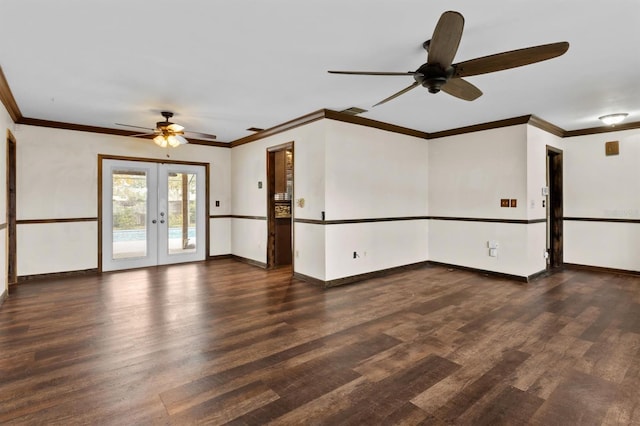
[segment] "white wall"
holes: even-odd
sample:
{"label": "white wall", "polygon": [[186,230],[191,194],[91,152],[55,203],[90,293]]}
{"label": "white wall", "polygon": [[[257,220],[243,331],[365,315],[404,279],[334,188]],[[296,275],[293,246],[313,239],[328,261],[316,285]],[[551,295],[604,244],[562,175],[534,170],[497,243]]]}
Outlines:
{"label": "white wall", "polygon": [[[266,164],[268,148],[294,141],[294,199],[305,198],[304,207],[294,206],[293,214],[296,219],[321,219],[321,212],[324,208],[325,198],[324,194],[325,120],[320,120],[253,142],[231,148],[231,191],[233,195],[232,212],[233,216],[244,216],[261,217],[262,219],[231,218],[232,231],[231,254],[266,264],[267,230],[267,187]],[[294,228],[294,245],[297,255],[294,260],[296,272],[320,279],[324,279],[324,236],[311,227],[323,227],[320,225],[295,223]],[[262,182],[262,188],[258,188],[258,182]]]}
{"label": "white wall", "polygon": [[[600,219],[640,220],[640,129],[601,134],[572,137],[564,140],[564,217]],[[564,220],[564,262],[570,263],[636,271],[640,271],[640,223],[615,223],[603,221],[588,222]],[[619,141],[620,154],[616,156],[605,156],[605,141]]]}
{"label": "white wall", "polygon": [[[230,149],[195,145],[187,145],[171,150],[159,148],[151,140],[21,125],[17,125],[15,134],[17,139],[17,220],[83,218],[97,218],[98,154],[183,161],[206,162],[210,163],[210,215],[229,215],[231,206],[230,183]],[[93,221],[83,222],[36,224],[22,224],[18,226],[18,276],[97,268],[97,223]],[[222,219],[209,219],[213,225],[210,230],[211,245],[209,255],[228,254],[230,232]],[[220,201],[220,207],[215,207],[215,199]]]}
{"label": "white wall", "polygon": [[[526,124],[429,140],[429,210],[431,216],[479,218],[522,219],[527,218],[526,203],[527,192],[526,179],[527,160],[526,139]],[[518,199],[518,208],[500,208],[501,198]]]}
{"label": "white wall", "polygon": [[[15,131],[15,126],[4,105],[0,102],[0,195],[0,224],[7,224],[6,167],[6,148],[7,130]],[[6,226],[0,232],[0,300],[3,300],[8,291],[7,270],[7,231]]]}
{"label": "white wall", "polygon": [[[428,260],[428,221],[423,218],[428,215],[428,197],[429,179],[426,166],[428,159],[428,144],[424,139],[328,119],[326,145],[326,220],[417,218],[413,220],[390,221],[347,224],[332,224],[325,226],[326,244],[326,281],[421,262]],[[354,250],[358,257],[354,258]]]}
{"label": "white wall", "polygon": [[[266,216],[266,148],[294,141],[294,200],[305,199],[304,207],[294,206],[295,219],[321,220],[324,211],[326,221],[351,219],[367,219],[416,217],[416,220],[347,224],[325,224],[296,222],[294,226],[294,268],[296,273],[326,281],[428,260],[427,221],[423,219],[427,214],[428,177],[426,172],[427,146],[426,140],[362,126],[324,119],[258,141],[232,148],[232,191],[234,195],[232,212],[234,216]],[[232,254],[266,263],[267,221],[234,217],[232,221]],[[352,251],[359,251],[359,257],[354,261]],[[264,182],[263,188],[258,190],[257,181]]]}
{"label": "white wall", "polygon": [[[529,212],[528,173],[528,125],[519,125],[429,140],[429,213],[431,217],[481,219],[526,220],[534,213]],[[527,276],[544,269],[544,265],[531,261],[529,242],[530,224],[481,221],[443,220],[434,219],[429,224],[429,250],[430,260],[445,263],[519,276]],[[490,257],[487,245],[488,240],[496,240],[499,245],[497,257]],[[500,199],[517,199],[517,208],[501,208]]]}

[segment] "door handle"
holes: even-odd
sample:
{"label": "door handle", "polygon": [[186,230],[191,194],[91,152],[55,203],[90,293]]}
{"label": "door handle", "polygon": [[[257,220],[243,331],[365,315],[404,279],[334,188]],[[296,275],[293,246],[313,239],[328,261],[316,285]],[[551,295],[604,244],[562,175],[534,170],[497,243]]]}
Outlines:
{"label": "door handle", "polygon": [[161,225],[162,224],[166,222],[163,220],[160,221]]}
{"label": "door handle", "polygon": [[157,220],[153,219],[155,220],[152,220],[152,223],[155,224],[157,223]]}

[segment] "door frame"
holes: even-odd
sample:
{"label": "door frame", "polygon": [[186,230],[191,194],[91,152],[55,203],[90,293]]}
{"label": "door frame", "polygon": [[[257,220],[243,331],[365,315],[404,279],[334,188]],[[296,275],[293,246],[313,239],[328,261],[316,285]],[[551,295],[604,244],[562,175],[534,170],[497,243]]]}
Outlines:
{"label": "door frame", "polygon": [[547,222],[547,246],[548,254],[547,269],[550,270],[563,267],[563,160],[563,150],[547,145],[546,150],[547,184],[548,189]]}
{"label": "door frame", "polygon": [[97,159],[98,164],[97,171],[98,182],[97,189],[98,232],[98,248],[97,252],[98,260],[98,273],[102,273],[103,269],[102,260],[103,254],[102,250],[103,236],[102,230],[103,226],[103,219],[102,215],[103,201],[102,197],[103,189],[102,175],[103,171],[103,160],[116,160],[140,162],[183,165],[203,166],[205,169],[205,260],[209,258],[210,248],[210,195],[209,191],[210,183],[210,163],[193,162],[189,161],[171,160],[149,158],[120,156],[103,154],[98,154]]}
{"label": "door frame", "polygon": [[291,259],[292,271],[296,269],[294,268],[295,258],[294,217],[295,207],[294,209],[295,191],[295,162],[294,141],[289,142],[267,148],[266,153],[267,197],[267,226],[266,265],[267,269],[271,269],[275,267],[275,232],[276,228],[275,207],[275,153],[281,151],[290,150],[292,153],[292,167],[293,171],[292,178],[291,222]]}
{"label": "door frame", "polygon": [[17,201],[16,197],[17,155],[17,145],[16,138],[9,129],[7,129],[6,146],[6,195],[7,199],[6,220],[7,232],[6,236],[7,240],[7,259],[6,276],[8,285],[13,285],[17,283]]}

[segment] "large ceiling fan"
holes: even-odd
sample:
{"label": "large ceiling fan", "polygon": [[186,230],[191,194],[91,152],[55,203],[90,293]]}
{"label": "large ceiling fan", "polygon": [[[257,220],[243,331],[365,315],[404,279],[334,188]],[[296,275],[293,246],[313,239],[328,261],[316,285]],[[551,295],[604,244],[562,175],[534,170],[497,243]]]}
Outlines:
{"label": "large ceiling fan", "polygon": [[135,135],[131,135],[135,137],[156,135],[153,139],[156,144],[162,147],[177,147],[188,143],[188,141],[183,135],[187,133],[193,134],[199,138],[210,139],[216,139],[215,135],[197,132],[185,131],[183,126],[169,121],[169,119],[173,117],[174,113],[167,111],[162,111],[161,114],[166,120],[157,122],[155,129],[125,124],[115,123],[117,125],[144,129],[151,132]]}
{"label": "large ceiling fan", "polygon": [[453,64],[452,63],[458,48],[464,27],[464,18],[460,13],[453,11],[447,11],[442,14],[436,26],[431,40],[425,41],[422,46],[427,52],[427,62],[419,67],[416,71],[400,72],[337,71],[327,71],[330,73],[339,74],[390,76],[413,76],[415,82],[407,87],[375,104],[375,106],[385,103],[419,86],[425,86],[431,94],[442,91],[458,98],[469,101],[473,101],[482,95],[482,91],[462,78],[504,70],[547,60],[564,54],[569,48],[569,42],[561,42],[531,47],[500,53]]}

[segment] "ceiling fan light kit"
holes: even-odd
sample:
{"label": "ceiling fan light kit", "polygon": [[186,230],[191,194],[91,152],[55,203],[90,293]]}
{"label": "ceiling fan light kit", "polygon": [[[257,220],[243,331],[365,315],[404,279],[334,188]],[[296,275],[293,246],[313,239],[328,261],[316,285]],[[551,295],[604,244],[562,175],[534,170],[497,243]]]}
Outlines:
{"label": "ceiling fan light kit", "polygon": [[[188,143],[188,140],[182,135],[185,133],[185,129],[182,125],[170,122],[169,119],[175,114],[168,111],[162,111],[161,114],[166,120],[157,122],[155,129],[150,129],[142,127],[116,123],[118,125],[130,127],[143,128],[152,132],[138,135],[133,135],[134,137],[141,136],[148,136],[155,135],[153,141],[162,148],[171,147],[175,148]],[[216,135],[202,133],[190,132],[199,135],[208,139],[216,139]]]}
{"label": "ceiling fan light kit", "polygon": [[416,71],[400,72],[340,71],[327,71],[334,74],[393,76],[412,76],[416,82],[373,105],[381,105],[419,86],[423,86],[431,93],[437,93],[441,91],[458,98],[468,101],[472,101],[482,96],[482,91],[472,84],[462,78],[499,71],[535,63],[561,56],[569,49],[569,42],[561,42],[525,48],[491,55],[453,64],[453,60],[458,49],[464,26],[464,18],[459,12],[447,11],[442,14],[436,26],[431,39],[424,42],[422,46],[427,52],[427,62],[419,67]]}
{"label": "ceiling fan light kit", "polygon": [[189,142],[183,137],[179,135],[171,135],[167,136],[163,135],[158,135],[153,139],[156,144],[162,148],[166,148],[167,146],[174,147],[174,148]]}
{"label": "ceiling fan light kit", "polygon": [[599,117],[599,118],[604,124],[609,125],[613,125],[621,123],[628,115],[628,113],[613,113],[615,114],[610,114]]}

